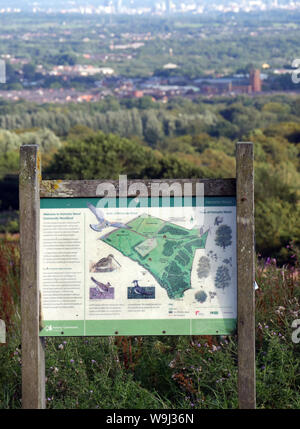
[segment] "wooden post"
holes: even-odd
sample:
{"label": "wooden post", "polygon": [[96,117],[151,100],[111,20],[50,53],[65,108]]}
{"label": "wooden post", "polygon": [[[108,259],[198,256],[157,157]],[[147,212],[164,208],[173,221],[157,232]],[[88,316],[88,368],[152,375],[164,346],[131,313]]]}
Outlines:
{"label": "wooden post", "polygon": [[237,143],[236,151],[237,221],[237,271],[238,293],[238,386],[239,408],[244,409],[254,409],[256,405],[255,355],[255,296],[254,289],[255,273],[254,256],[255,252],[254,247],[254,180],[253,157],[253,143]]}
{"label": "wooden post", "polygon": [[45,364],[44,339],[39,337],[39,320],[40,314],[39,283],[39,230],[40,198],[39,193],[41,177],[41,165],[38,145],[25,145],[20,147],[19,202],[20,200],[20,243],[21,265],[21,307],[22,329],[22,408],[29,409],[38,409],[45,408]]}

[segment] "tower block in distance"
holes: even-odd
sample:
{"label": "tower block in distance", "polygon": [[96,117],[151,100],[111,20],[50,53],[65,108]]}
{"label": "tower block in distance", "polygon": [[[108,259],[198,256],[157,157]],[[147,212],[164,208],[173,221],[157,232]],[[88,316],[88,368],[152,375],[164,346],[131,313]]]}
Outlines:
{"label": "tower block in distance", "polygon": [[261,92],[262,88],[261,82],[260,71],[259,69],[254,69],[250,71],[250,83],[252,90],[252,92]]}

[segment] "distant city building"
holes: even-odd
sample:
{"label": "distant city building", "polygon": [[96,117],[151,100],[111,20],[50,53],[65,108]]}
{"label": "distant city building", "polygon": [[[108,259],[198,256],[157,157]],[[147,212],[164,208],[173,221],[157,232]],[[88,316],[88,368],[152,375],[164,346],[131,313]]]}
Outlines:
{"label": "distant city building", "polygon": [[99,73],[106,75],[113,75],[115,73],[114,70],[114,69],[107,67],[101,67],[103,68],[99,68]]}
{"label": "distant city building", "polygon": [[121,13],[122,11],[122,0],[116,0],[116,11],[117,13]]}
{"label": "distant city building", "polygon": [[166,0],[166,12],[169,13],[172,11],[172,1],[170,0]]}
{"label": "distant city building", "polygon": [[172,63],[167,63],[169,64],[165,64],[163,67],[163,69],[169,70],[173,69],[177,69],[178,67],[177,65]]}
{"label": "distant city building", "polygon": [[144,96],[144,92],[140,90],[136,90],[135,92],[134,90],[133,96],[136,98],[142,98]]}
{"label": "distant city building", "polygon": [[242,94],[251,94],[252,92],[252,86],[250,85],[232,85],[230,91],[230,92]]}
{"label": "distant city building", "polygon": [[63,76],[69,75],[92,76],[98,74],[109,75],[113,75],[115,70],[109,67],[97,67],[90,65],[76,65],[72,66],[58,65],[59,66],[54,66],[52,70],[49,73],[49,75],[60,76],[65,75]]}
{"label": "distant city building", "polygon": [[250,84],[252,88],[252,92],[261,92],[261,81],[260,70],[258,69],[254,69],[250,71]]}

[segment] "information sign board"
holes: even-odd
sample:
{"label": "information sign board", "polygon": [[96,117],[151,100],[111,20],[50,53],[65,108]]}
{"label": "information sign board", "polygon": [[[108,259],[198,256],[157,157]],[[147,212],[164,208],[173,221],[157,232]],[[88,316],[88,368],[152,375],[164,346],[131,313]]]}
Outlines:
{"label": "information sign board", "polygon": [[118,198],[113,207],[101,207],[101,198],[40,199],[40,282],[43,323],[44,328],[40,332],[40,336],[120,335],[153,335],[230,334],[235,330],[237,313],[236,234],[236,197],[207,197],[199,200],[203,203],[198,207],[196,198],[190,198],[184,206],[181,199],[171,198],[167,207],[162,197],[151,207],[151,198],[127,199],[125,208]]}

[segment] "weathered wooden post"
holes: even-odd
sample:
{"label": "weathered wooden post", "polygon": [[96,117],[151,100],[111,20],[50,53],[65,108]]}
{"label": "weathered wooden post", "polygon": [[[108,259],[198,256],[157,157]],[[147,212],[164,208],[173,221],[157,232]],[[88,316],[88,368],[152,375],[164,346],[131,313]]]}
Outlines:
{"label": "weathered wooden post", "polygon": [[252,409],[256,407],[255,356],[255,291],[254,287],[255,277],[255,270],[254,257],[255,253],[254,244],[254,180],[253,157],[253,143],[237,143],[236,154],[236,173],[237,205],[237,271],[238,293],[238,386],[239,408],[244,409]]}
{"label": "weathered wooden post", "polygon": [[39,231],[41,164],[40,159],[39,149],[37,145],[26,145],[21,147],[20,152],[20,173],[19,177],[20,213],[20,243],[21,265],[21,306],[22,328],[22,407],[26,409],[37,409],[45,408],[45,369],[44,338],[39,336],[40,301],[39,296]]}

